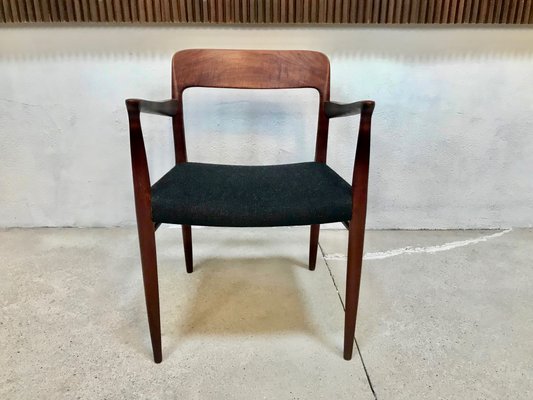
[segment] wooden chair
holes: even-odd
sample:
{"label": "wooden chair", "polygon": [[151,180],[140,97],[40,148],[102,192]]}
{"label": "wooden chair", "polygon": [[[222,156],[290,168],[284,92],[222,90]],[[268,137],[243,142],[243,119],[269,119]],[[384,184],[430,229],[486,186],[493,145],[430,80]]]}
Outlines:
{"label": "wooden chair", "polygon": [[[218,226],[275,226],[310,225],[309,270],[315,270],[320,223],[343,222],[349,232],[345,313],[344,358],[348,361],[352,356],[361,273],[366,214],[371,122],[374,101],[363,101],[347,104],[330,103],[330,69],[328,57],[320,53],[311,51],[216,50],[200,49],[180,51],[172,59],[172,100],[158,102],[136,99],[126,99],[129,121],[133,178],[136,212],[144,286],[149,326],[155,363],[162,362],[158,284],[155,232],[161,223],[181,224],[187,273],[193,272],[191,225]],[[182,98],[184,90],[191,87],[258,89],[315,88],[319,94],[318,124],[314,162],[269,166],[239,166],[208,164],[188,162],[185,142]],[[151,186],[140,120],[140,112],[172,117],[176,165],[155,184]],[[328,130],[330,118],[360,114],[359,133],[351,186],[326,165]]]}

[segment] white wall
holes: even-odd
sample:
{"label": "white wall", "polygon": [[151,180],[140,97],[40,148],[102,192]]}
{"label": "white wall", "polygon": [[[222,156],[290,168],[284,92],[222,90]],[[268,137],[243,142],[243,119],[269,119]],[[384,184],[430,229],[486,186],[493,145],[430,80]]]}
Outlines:
{"label": "white wall", "polygon": [[[533,29],[359,27],[355,28],[171,27],[42,27],[4,27],[0,29],[0,226],[100,226],[134,224],[125,97],[168,98],[170,91],[170,58],[175,50],[194,47],[239,48],[315,49],[326,53],[332,62],[332,100],[347,101],[370,98],[376,100],[371,167],[368,226],[372,228],[461,228],[533,226]],[[311,91],[281,93],[210,91],[197,89],[187,94],[186,119],[190,160],[229,163],[278,163],[313,159],[316,97]],[[349,181],[354,156],[356,119],[332,121],[328,162]],[[144,119],[153,179],[172,165],[170,122],[150,115]]]}

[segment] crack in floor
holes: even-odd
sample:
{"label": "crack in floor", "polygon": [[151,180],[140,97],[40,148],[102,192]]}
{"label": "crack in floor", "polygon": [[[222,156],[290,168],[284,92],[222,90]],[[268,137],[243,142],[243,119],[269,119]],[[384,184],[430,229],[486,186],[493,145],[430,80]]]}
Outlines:
{"label": "crack in floor", "polygon": [[[434,253],[451,250],[457,248],[475,244],[487,241],[504,235],[512,231],[512,227],[505,230],[476,238],[459,241],[448,242],[440,245],[427,246],[423,247],[416,247],[408,246],[401,248],[393,249],[380,252],[366,253],[363,258],[365,260],[371,260],[384,259],[405,254]],[[343,254],[325,254],[322,250],[324,260],[345,260],[348,258]]]}
{"label": "crack in floor", "polygon": [[[344,302],[340,293],[336,282],[326,258],[322,246],[318,243],[319,248],[331,278],[339,299],[344,311],[345,311],[345,307]],[[354,338],[355,345],[361,361],[368,383],[372,393],[375,400],[379,400],[378,399],[376,394],[371,380],[363,358],[356,338]]]}

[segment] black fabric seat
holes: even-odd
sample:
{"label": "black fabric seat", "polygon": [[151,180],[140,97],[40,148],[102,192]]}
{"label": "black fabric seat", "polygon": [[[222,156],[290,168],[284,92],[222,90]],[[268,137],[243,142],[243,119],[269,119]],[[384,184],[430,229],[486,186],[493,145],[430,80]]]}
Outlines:
{"label": "black fabric seat", "polygon": [[246,166],[193,163],[188,162],[177,165],[152,186],[152,217],[154,222],[193,225],[248,227],[303,225],[318,224],[332,222],[347,221],[351,218],[352,204],[350,185],[325,164],[313,162],[281,165],[259,166]]}

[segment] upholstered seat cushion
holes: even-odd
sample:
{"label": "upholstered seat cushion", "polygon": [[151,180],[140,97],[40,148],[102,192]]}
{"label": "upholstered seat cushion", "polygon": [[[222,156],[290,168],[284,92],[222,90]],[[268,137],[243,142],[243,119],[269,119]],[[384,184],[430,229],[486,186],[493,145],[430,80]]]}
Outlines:
{"label": "upholstered seat cushion", "polygon": [[282,165],[256,166],[220,165],[188,162],[177,165],[152,186],[152,213],[154,222],[194,225],[248,227],[304,225],[343,221],[351,219],[351,186],[325,164],[312,162]]}

